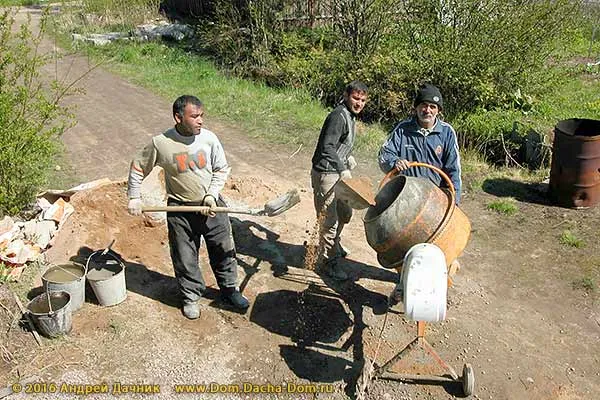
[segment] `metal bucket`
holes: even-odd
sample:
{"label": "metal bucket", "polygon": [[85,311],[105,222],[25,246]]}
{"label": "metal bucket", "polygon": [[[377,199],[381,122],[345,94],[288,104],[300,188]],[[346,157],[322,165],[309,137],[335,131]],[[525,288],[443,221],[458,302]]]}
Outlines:
{"label": "metal bucket", "polygon": [[[101,254],[102,258],[98,257],[91,268],[88,268],[87,279],[98,301],[101,306],[111,306],[119,304],[125,300],[127,295],[126,288],[125,271],[125,267],[119,258],[108,252],[105,256]],[[88,259],[86,267],[89,267],[91,259],[100,252],[94,252]]]}
{"label": "metal bucket", "polygon": [[[379,263],[386,268],[395,268],[401,266],[404,258],[409,249],[418,243],[432,243],[438,246],[444,254],[448,266],[463,252],[470,236],[471,226],[467,217],[455,203],[451,182],[443,172],[434,167],[451,186],[451,193],[445,192],[427,179],[403,176],[398,176],[388,181],[384,179],[376,196],[376,205],[369,208],[363,219],[367,241],[377,253]],[[427,164],[416,164],[414,166],[426,166]]]}
{"label": "metal bucket", "polygon": [[600,200],[600,121],[587,119],[568,119],[560,122],[555,126],[549,186],[551,199],[559,205],[572,208],[585,208],[595,206]]}
{"label": "metal bucket", "polygon": [[85,300],[85,280],[86,270],[84,266],[75,262],[69,262],[52,266],[47,269],[42,276],[43,287],[46,292],[51,292],[64,291],[70,293],[71,303],[71,310],[74,312],[81,308]]}
{"label": "metal bucket", "polygon": [[33,322],[40,333],[47,337],[52,338],[58,337],[70,333],[72,329],[72,324],[71,297],[69,293],[65,291],[57,291],[43,293],[37,296],[27,304],[27,308],[31,314]]}

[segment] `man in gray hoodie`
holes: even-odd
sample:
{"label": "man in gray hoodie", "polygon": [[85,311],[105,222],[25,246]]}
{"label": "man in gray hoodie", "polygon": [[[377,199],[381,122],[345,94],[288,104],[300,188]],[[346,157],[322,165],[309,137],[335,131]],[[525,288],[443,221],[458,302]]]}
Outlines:
{"label": "man in gray hoodie", "polygon": [[357,115],[362,111],[367,100],[367,86],[359,81],[352,81],[345,89],[342,102],[328,115],[321,130],[317,145],[312,160],[311,181],[314,197],[314,204],[318,219],[323,219],[320,229],[319,249],[324,259],[325,272],[333,278],[339,280],[345,280],[349,277],[338,262],[338,257],[344,257],[348,254],[341,245],[340,236],[344,225],[350,221],[352,214],[352,209],[344,202],[336,198],[334,188],[339,179],[352,177],[350,170],[356,166],[356,161],[351,154],[356,136],[355,124]]}

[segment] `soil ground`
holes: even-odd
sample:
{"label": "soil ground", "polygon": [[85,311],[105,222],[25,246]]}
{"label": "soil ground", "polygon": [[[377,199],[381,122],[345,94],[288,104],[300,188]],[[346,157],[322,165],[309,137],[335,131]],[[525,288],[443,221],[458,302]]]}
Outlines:
{"label": "soil ground", "polygon": [[[396,280],[396,274],[379,266],[374,252],[367,244],[359,211],[344,232],[344,246],[352,251],[344,263],[352,278],[343,284],[304,268],[304,259],[315,221],[309,180],[310,148],[300,152],[248,140],[240,127],[223,125],[210,112],[210,99],[204,99],[209,108],[207,126],[221,138],[233,171],[224,194],[234,203],[258,206],[294,187],[301,191],[301,203],[277,218],[230,215],[238,253],[240,287],[253,304],[246,314],[238,314],[222,304],[204,252],[201,259],[209,289],[202,301],[202,316],[190,322],[180,312],[164,225],[148,227],[141,218],[127,215],[125,185],[119,182],[77,194],[71,199],[76,211],[62,228],[47,256],[49,262],[84,259],[116,238],[114,248],[126,264],[127,299],[120,305],[104,309],[96,304],[88,286],[85,306],[73,315],[73,332],[61,339],[43,339],[43,348],[37,348],[32,336],[17,327],[16,308],[5,286],[0,286],[2,333],[0,388],[20,379],[57,385],[134,384],[161,385],[157,398],[316,398],[339,399],[356,397],[355,382],[365,362],[374,358],[380,366],[414,338],[417,324],[404,320],[401,304],[387,311],[387,297]],[[600,207],[574,211],[548,204],[543,187],[504,179],[485,179],[482,190],[465,193],[461,207],[472,222],[471,239],[460,260],[462,267],[448,293],[447,320],[427,326],[426,338],[445,361],[461,374],[463,362],[472,364],[476,376],[475,399],[595,399],[600,397],[600,309],[593,281],[600,262],[599,227]],[[99,68],[81,81],[86,93],[71,98],[78,123],[62,137],[68,151],[67,163],[79,182],[105,177],[117,180],[124,178],[133,152],[171,124],[170,102]],[[378,380],[370,382],[367,399],[451,399],[461,397],[461,384],[427,385]],[[175,394],[174,384],[242,384],[259,385],[316,385],[326,393]],[[396,371],[445,373],[419,352],[396,366]],[[488,210],[489,202],[507,196],[517,197],[518,212],[510,217]],[[68,58],[59,67],[75,78],[89,67],[85,58]],[[368,176],[375,182],[382,178],[372,161],[364,159],[355,175]],[[586,243],[583,248],[568,247],[558,240],[568,228]],[[38,393],[38,398],[70,398],[76,394]],[[89,394],[89,398],[105,398],[111,394]],[[123,398],[149,397],[129,392]],[[11,399],[27,398],[30,394],[13,394]],[[39,287],[33,287],[28,295],[39,293]]]}

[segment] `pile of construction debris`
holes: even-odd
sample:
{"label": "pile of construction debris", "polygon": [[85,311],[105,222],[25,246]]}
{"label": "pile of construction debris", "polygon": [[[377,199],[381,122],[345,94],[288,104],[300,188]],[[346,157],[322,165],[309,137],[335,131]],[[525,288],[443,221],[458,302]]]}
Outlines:
{"label": "pile of construction debris", "polygon": [[42,253],[53,244],[53,239],[75,209],[69,202],[70,197],[75,193],[112,182],[107,179],[101,179],[80,185],[68,190],[51,190],[40,193],[37,197],[35,205],[29,214],[30,218],[26,220],[5,216],[0,222],[0,261],[4,266],[0,272],[0,280],[18,280],[27,264],[37,260]]}
{"label": "pile of construction debris", "polygon": [[176,23],[169,23],[165,21],[160,21],[155,24],[143,24],[136,27],[132,32],[127,32],[92,33],[84,35],[75,33],[72,34],[73,41],[86,42],[98,46],[106,45],[114,41],[121,40],[154,41],[158,40],[171,41],[181,41],[184,39],[189,39],[193,37],[194,31],[192,27],[188,25]]}

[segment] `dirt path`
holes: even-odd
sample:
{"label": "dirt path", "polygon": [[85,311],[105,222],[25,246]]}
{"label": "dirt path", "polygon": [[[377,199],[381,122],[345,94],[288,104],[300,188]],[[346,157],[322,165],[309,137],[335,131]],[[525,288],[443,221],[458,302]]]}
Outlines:
{"label": "dirt path", "polygon": [[[54,262],[88,254],[117,238],[115,248],[127,263],[128,300],[114,308],[103,308],[88,302],[74,317],[73,333],[61,341],[46,341],[44,351],[23,353],[28,360],[17,369],[22,376],[35,375],[40,381],[83,385],[109,383],[161,385],[157,398],[352,398],[354,384],[365,357],[373,356],[395,274],[378,267],[374,251],[366,244],[360,214],[354,218],[343,238],[352,252],[347,266],[353,280],[340,284],[303,269],[304,248],[314,221],[308,173],[310,148],[290,158],[291,150],[250,142],[238,128],[221,124],[210,114],[206,125],[221,138],[234,173],[225,193],[233,200],[257,205],[290,188],[300,188],[303,202],[278,218],[232,217],[240,264],[240,281],[253,306],[245,316],[233,313],[218,302],[211,272],[204,270],[210,286],[200,320],[188,322],[179,312],[164,226],[151,228],[125,212],[125,188],[117,183],[72,199],[78,212],[72,216],[47,256]],[[448,320],[428,327],[427,338],[446,361],[461,373],[463,362],[470,362],[475,369],[477,399],[592,399],[600,397],[600,311],[597,294],[574,289],[573,282],[600,264],[598,208],[584,212],[548,206],[534,190],[519,200],[519,214],[505,217],[488,211],[485,204],[518,188],[519,183],[487,181],[486,191],[466,194],[462,207],[474,225],[471,240],[461,260],[463,267],[449,293]],[[70,160],[81,182],[103,177],[124,178],[133,152],[173,123],[170,114],[171,99],[160,98],[99,68],[83,80],[85,93],[69,100],[76,105],[77,125],[63,136]],[[193,395],[175,394],[174,384],[208,384],[212,382],[223,385],[238,383],[285,385],[314,384],[329,392],[316,395],[264,393]],[[369,399],[451,399],[460,396],[460,385],[431,386],[378,381],[370,385]],[[385,361],[411,341],[416,327],[402,318],[401,308],[395,307],[389,315],[377,362]],[[566,226],[576,230],[586,243],[584,250],[562,246],[557,239]],[[60,67],[77,77],[89,67],[85,58],[65,59]],[[374,178],[380,174],[364,159],[361,172]],[[0,384],[14,380],[14,369],[0,375]],[[40,398],[67,398],[55,393]],[[149,397],[128,393],[126,398]],[[411,359],[403,367],[413,368]],[[90,398],[107,398],[97,393]]]}

